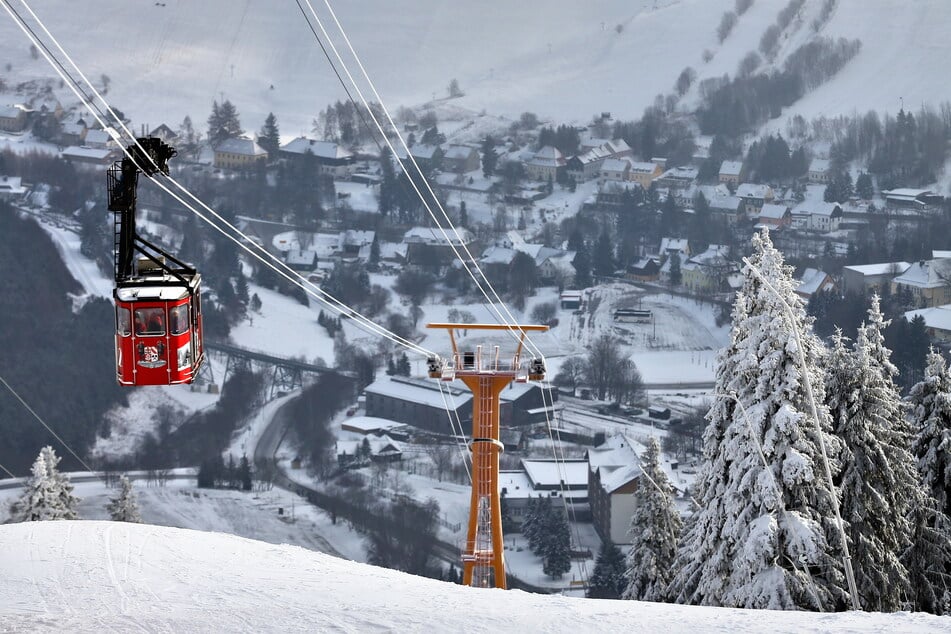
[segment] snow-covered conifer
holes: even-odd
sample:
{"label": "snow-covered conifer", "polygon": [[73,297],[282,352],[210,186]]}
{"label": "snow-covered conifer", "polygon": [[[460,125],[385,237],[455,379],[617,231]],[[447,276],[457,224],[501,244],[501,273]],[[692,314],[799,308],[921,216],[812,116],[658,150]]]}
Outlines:
{"label": "snow-covered conifer", "polygon": [[66,477],[56,469],[60,460],[51,446],[45,446],[40,452],[32,467],[31,476],[22,495],[13,505],[13,520],[18,521],[69,520],[78,518],[77,510],[79,499],[72,494],[73,487]]}
{"label": "snow-covered conifer", "polygon": [[909,447],[910,440],[898,390],[893,380],[898,370],[890,361],[890,352],[884,345],[883,329],[888,324],[883,320],[877,296],[872,299],[868,322],[859,328],[857,339],[850,353],[846,348],[841,333],[837,333],[827,368],[827,402],[833,418],[834,431],[844,443],[842,457],[843,471],[839,479],[840,511],[845,520],[861,607],[876,611],[894,611],[900,609],[911,591],[907,571],[900,558],[909,545],[912,529],[909,520],[911,501],[917,499],[920,487]]}
{"label": "snow-covered conifer", "polygon": [[[696,487],[700,506],[688,528],[679,550],[670,594],[680,602],[753,608],[788,609],[833,609],[842,606],[847,598],[838,557],[840,545],[834,514],[834,492],[824,472],[820,443],[824,444],[833,461],[839,444],[830,432],[830,417],[824,403],[822,364],[825,348],[812,331],[801,300],[794,292],[791,272],[765,232],[754,236],[750,262],[771,286],[775,293],[746,265],[743,285],[736,299],[730,345],[721,353],[716,378],[717,398],[708,414],[709,425],[704,437],[703,463]],[[818,421],[813,420],[802,371],[807,372],[815,396]],[[800,367],[797,329],[800,336],[805,368]]]}
{"label": "snow-covered conifer", "polygon": [[143,523],[139,511],[136,496],[132,488],[131,482],[124,474],[120,478],[120,488],[119,492],[115,498],[111,498],[107,509],[113,521],[136,523]]}
{"label": "snow-covered conifer", "polygon": [[594,569],[588,583],[587,598],[620,599],[625,587],[625,559],[619,548],[610,541],[604,541],[601,546]]}
{"label": "snow-covered conifer", "polygon": [[623,598],[652,601],[667,601],[667,589],[673,573],[672,569],[677,550],[677,544],[682,525],[680,516],[674,505],[671,484],[660,467],[660,446],[653,436],[641,461],[642,472],[637,489],[634,494],[634,511],[629,532],[631,539],[631,548],[627,556],[625,576],[626,582]]}
{"label": "snow-covered conifer", "polygon": [[946,516],[951,516],[951,377],[942,356],[932,350],[928,356],[924,380],[914,386],[909,395],[909,401],[912,408],[912,419],[915,436],[913,450],[925,488],[935,499],[938,510]]}
{"label": "snow-covered conifer", "polygon": [[920,498],[912,507],[911,520],[913,528],[912,545],[905,554],[904,561],[910,576],[915,609],[940,614],[951,613],[951,541],[951,518],[948,506],[951,502],[948,491],[951,486],[951,377],[943,357],[932,350],[928,357],[924,379],[913,387],[908,398],[911,409],[912,426],[916,434],[913,449],[923,486]]}

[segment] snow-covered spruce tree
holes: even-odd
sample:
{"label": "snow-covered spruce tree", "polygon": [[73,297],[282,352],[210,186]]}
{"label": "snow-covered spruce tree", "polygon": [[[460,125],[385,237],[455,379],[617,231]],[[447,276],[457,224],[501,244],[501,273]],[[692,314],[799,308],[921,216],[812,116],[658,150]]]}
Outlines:
{"label": "snow-covered spruce tree", "polygon": [[13,521],[73,520],[78,518],[77,510],[79,499],[72,494],[73,487],[66,477],[58,471],[56,467],[60,461],[52,447],[46,446],[40,452],[32,467],[31,476],[22,495],[14,504],[12,509]]}
{"label": "snow-covered spruce tree", "polygon": [[[834,461],[838,447],[825,406],[821,367],[826,349],[813,333],[801,300],[795,295],[790,271],[765,233],[754,235],[751,262],[789,306],[789,312],[748,265],[743,270],[744,281],[735,303],[730,345],[720,354],[716,377],[717,397],[707,416],[709,424],[704,436],[703,463],[696,486],[700,509],[695,513],[679,548],[670,594],[679,602],[752,608],[829,610],[844,607],[848,597],[838,557],[841,546],[834,514],[834,492],[824,473],[820,445],[822,441]],[[794,329],[799,329],[806,369],[815,395],[819,430],[811,417]]]}
{"label": "snow-covered spruce tree", "polygon": [[620,599],[626,585],[625,578],[625,558],[618,547],[610,541],[604,541],[601,546],[592,575],[589,580],[587,594],[587,598]]}
{"label": "snow-covered spruce tree", "polygon": [[911,411],[912,426],[916,433],[913,450],[918,462],[918,470],[924,486],[920,499],[912,508],[911,521],[913,526],[912,545],[903,558],[910,575],[915,609],[940,614],[951,614],[951,517],[948,512],[951,465],[951,379],[943,357],[932,350],[929,354],[924,379],[913,387],[908,398]]}
{"label": "snow-covered spruce tree", "polygon": [[550,577],[558,579],[571,570],[571,558],[570,529],[563,508],[557,509],[551,504],[550,499],[547,508],[548,519],[546,522],[548,530],[542,549],[541,555],[543,559],[543,572]]}
{"label": "snow-covered spruce tree", "polygon": [[113,521],[136,523],[143,523],[139,511],[136,496],[132,488],[131,482],[126,475],[122,475],[119,482],[120,488],[119,492],[115,498],[111,498],[107,507],[110,517]]}
{"label": "snow-covered spruce tree", "polygon": [[912,425],[916,435],[913,445],[913,450],[925,489],[935,498],[938,511],[951,518],[951,377],[943,357],[932,350],[928,356],[924,380],[913,387],[909,395],[909,401],[912,408]]}
{"label": "snow-covered spruce tree", "polygon": [[672,575],[682,523],[680,516],[674,505],[671,485],[660,467],[660,448],[656,438],[651,437],[641,463],[642,473],[638,487],[634,494],[634,511],[629,532],[631,539],[631,548],[627,556],[625,576],[626,582],[623,598],[652,601],[666,601],[668,586]]}
{"label": "snow-covered spruce tree", "polygon": [[890,352],[885,346],[883,332],[886,324],[880,311],[878,297],[874,295],[869,313],[869,320],[859,328],[857,339],[851,351],[847,349],[840,332],[836,333],[827,369],[826,400],[833,418],[833,429],[844,445],[841,459],[843,470],[838,479],[841,515],[846,524],[861,607],[874,611],[894,611],[902,608],[911,592],[907,571],[900,558],[909,546],[912,530],[909,518],[911,502],[919,498],[920,486],[910,450],[910,439],[899,392],[893,380],[898,370],[889,360]]}

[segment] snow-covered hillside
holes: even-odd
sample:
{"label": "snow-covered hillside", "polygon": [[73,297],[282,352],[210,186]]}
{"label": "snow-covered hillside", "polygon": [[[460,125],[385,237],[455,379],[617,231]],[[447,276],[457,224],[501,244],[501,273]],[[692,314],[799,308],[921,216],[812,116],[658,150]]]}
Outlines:
{"label": "snow-covered hillside", "polygon": [[655,632],[818,632],[841,631],[947,632],[947,619],[917,613],[877,614],[863,613],[825,614],[691,607],[627,601],[589,600],[527,594],[519,591],[476,590],[343,560],[291,546],[278,546],[221,534],[152,526],[102,522],[64,521],[0,525],[0,630],[56,632],[146,631],[341,632],[393,631],[414,632],[486,631]]}
{"label": "snow-covered hillside", "polygon": [[[454,102],[472,110],[515,117],[527,110],[557,121],[586,121],[594,114],[609,110],[616,118],[635,119],[658,93],[670,93],[679,72],[689,65],[701,79],[735,73],[740,59],[755,49],[786,1],[758,0],[739,20],[731,35],[720,45],[715,31],[723,13],[734,8],[734,0],[607,0],[593,4],[566,1],[448,3],[431,0],[372,1],[332,4],[385,101],[391,105],[412,105],[446,97],[449,81],[456,78],[466,95]],[[284,135],[308,133],[314,116],[331,101],[346,98],[294,3],[223,0],[153,2],[149,0],[35,0],[31,5],[90,78],[110,77],[109,99],[139,123],[176,125],[189,113],[201,129],[213,99],[229,98],[238,107],[245,129],[256,132],[270,110],[277,114]],[[863,49],[836,78],[793,106],[787,114],[830,115],[871,108],[897,110],[900,97],[909,108],[951,99],[944,63],[951,50],[945,29],[951,6],[946,0],[839,0],[820,35],[862,39]],[[31,59],[28,42],[6,15],[0,22],[0,57],[11,66],[0,71],[10,86],[31,78],[53,76],[44,59]],[[808,0],[781,37],[777,64],[797,46],[814,36],[812,25],[825,0]],[[329,29],[332,23],[323,1],[313,3]]]}

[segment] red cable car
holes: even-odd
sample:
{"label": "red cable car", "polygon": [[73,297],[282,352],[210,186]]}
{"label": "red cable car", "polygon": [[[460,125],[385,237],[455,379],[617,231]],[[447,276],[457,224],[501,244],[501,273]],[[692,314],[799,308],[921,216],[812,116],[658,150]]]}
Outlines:
{"label": "red cable car", "polygon": [[132,386],[192,383],[204,360],[200,296],[200,276],[195,269],[136,234],[135,223],[136,193],[138,173],[142,172],[151,177],[158,172],[168,173],[167,161],[177,152],[159,139],[141,138],[127,149],[130,155],[113,165],[107,175],[110,210],[115,212],[115,241],[116,371],[119,384]]}

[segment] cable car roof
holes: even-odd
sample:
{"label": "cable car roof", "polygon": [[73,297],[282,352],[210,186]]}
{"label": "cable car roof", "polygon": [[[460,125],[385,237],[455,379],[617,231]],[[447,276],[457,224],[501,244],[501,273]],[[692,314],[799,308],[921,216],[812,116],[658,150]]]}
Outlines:
{"label": "cable car roof", "polygon": [[115,295],[118,300],[127,302],[136,301],[161,301],[180,300],[189,296],[189,290],[187,286],[183,285],[163,285],[159,286],[137,285],[136,286],[118,287],[115,292]]}

